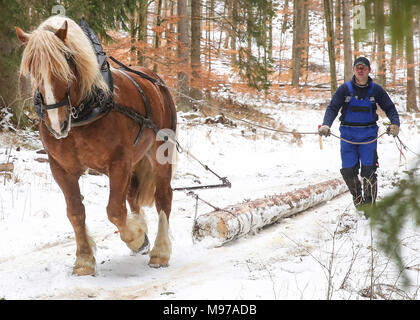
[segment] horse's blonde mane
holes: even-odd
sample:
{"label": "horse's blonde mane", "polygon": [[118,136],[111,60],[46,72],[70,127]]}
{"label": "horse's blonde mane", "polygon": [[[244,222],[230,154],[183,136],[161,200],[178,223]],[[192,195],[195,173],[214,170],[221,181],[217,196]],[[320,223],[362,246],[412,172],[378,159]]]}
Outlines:
{"label": "horse's blonde mane", "polygon": [[[77,84],[80,91],[81,99],[83,99],[90,94],[95,87],[102,89],[104,92],[109,93],[108,85],[104,82],[100,72],[95,53],[90,42],[79,25],[69,18],[57,15],[45,20],[36,30],[31,33],[29,40],[24,50],[20,69],[22,74],[26,75],[30,74],[35,84],[39,85],[43,78],[52,74],[58,78],[68,81],[76,79],[67,61],[66,56],[72,55],[78,74]],[[68,24],[67,36],[64,42],[54,34],[64,23],[66,20]]]}

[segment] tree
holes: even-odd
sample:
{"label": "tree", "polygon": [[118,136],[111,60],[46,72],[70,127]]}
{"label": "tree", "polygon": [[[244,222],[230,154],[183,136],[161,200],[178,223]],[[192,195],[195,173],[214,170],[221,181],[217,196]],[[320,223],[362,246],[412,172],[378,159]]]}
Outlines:
{"label": "tree", "polygon": [[186,70],[189,61],[188,57],[189,47],[188,22],[187,0],[177,0],[177,11],[178,17],[177,30],[178,36],[177,55],[179,60],[180,66],[178,70],[177,79],[177,89],[179,93],[177,99],[177,105],[182,108],[186,110],[190,109],[189,90],[189,85],[188,83],[189,79],[188,74]]}
{"label": "tree", "polygon": [[199,85],[201,62],[200,58],[201,56],[201,49],[200,45],[201,41],[201,0],[191,0],[191,68],[192,70],[191,97],[198,100],[202,98],[202,94]]}
{"label": "tree", "polygon": [[266,90],[270,87],[270,83],[268,77],[273,71],[273,67],[272,60],[269,55],[270,40],[269,33],[269,22],[272,18],[274,14],[274,10],[269,4],[270,0],[236,0],[238,9],[235,21],[237,28],[235,31],[237,43],[237,58],[234,65],[238,70],[240,75],[247,79],[248,85],[259,90]]}
{"label": "tree", "polygon": [[343,0],[343,5],[342,9],[343,17],[343,34],[344,56],[344,81],[348,81],[351,80],[353,74],[352,67],[352,59],[351,38],[350,15],[350,0]]}
{"label": "tree", "polygon": [[[161,31],[162,17],[162,6],[163,2],[162,0],[158,0],[156,10],[156,18],[155,35],[154,48],[157,49],[159,48],[160,44]],[[157,63],[155,63],[153,69],[153,71],[157,73],[158,71],[158,67]]]}
{"label": "tree", "polygon": [[407,70],[407,112],[419,112],[417,105],[416,97],[415,76],[414,48],[413,43],[413,27],[414,23],[412,11],[412,5],[407,0],[404,4],[405,21],[407,21],[406,25],[407,25],[405,36],[405,46]]}
{"label": "tree", "polygon": [[384,29],[385,25],[384,6],[384,0],[376,0],[375,3],[375,11],[376,19],[375,28],[375,32],[377,36],[377,56],[376,58],[378,63],[377,80],[376,80],[381,86],[385,87],[386,83],[386,63],[385,65],[386,59],[385,48]]}
{"label": "tree", "polygon": [[332,20],[332,9],[330,5],[330,0],[323,0],[324,6],[324,11],[326,26],[327,34],[328,50],[330,69],[331,92],[332,94],[336,91],[337,87],[336,70],[335,61],[334,42],[334,36]]}
{"label": "tree", "polygon": [[304,48],[305,22],[305,10],[307,7],[305,4],[306,0],[293,0],[293,38],[292,61],[292,86],[297,87],[299,84],[299,80],[301,73],[302,59]]}

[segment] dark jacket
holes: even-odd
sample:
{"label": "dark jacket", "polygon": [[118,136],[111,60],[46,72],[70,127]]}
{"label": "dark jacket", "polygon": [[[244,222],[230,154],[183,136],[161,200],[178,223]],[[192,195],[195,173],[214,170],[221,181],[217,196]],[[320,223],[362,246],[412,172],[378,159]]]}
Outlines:
{"label": "dark jacket", "polygon": [[[335,92],[327,108],[324,116],[323,125],[328,125],[330,128],[341,108],[341,115],[339,120],[343,122],[343,112],[342,107],[344,106],[345,98],[350,95],[347,85],[344,83]],[[386,114],[392,124],[400,125],[399,116],[394,104],[391,100],[387,93],[379,84],[376,83],[373,91],[373,96],[376,102]],[[369,77],[367,85],[363,87],[355,83],[355,76],[351,80],[354,92],[354,96],[357,96],[362,99],[368,96],[369,86],[373,80]],[[377,121],[378,117],[376,113],[374,115],[374,120]],[[376,112],[377,108],[375,104],[374,109]]]}

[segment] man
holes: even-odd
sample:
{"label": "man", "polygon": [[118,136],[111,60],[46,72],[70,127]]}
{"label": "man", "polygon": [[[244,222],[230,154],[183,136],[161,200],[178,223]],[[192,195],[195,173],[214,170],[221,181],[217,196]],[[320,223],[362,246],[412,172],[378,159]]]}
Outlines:
{"label": "man", "polygon": [[[342,167],[340,171],[353,197],[353,201],[356,208],[367,203],[375,203],[377,192],[377,179],[376,170],[378,166],[377,147],[377,141],[366,144],[360,144],[360,142],[366,142],[374,140],[378,135],[378,127],[376,123],[378,117],[376,113],[377,105],[385,112],[391,123],[386,132],[395,137],[399,132],[400,121],[399,116],[394,104],[389,97],[386,91],[379,85],[373,82],[369,75],[371,70],[369,60],[364,57],[359,57],[354,61],[353,70],[353,79],[341,85],[334,94],[331,101],[326,110],[324,117],[323,124],[319,129],[319,136],[330,136],[330,128],[341,108],[341,115],[339,119],[341,123],[340,128],[341,138],[355,143],[349,143],[341,140],[341,151]],[[359,179],[359,168],[362,184]]]}

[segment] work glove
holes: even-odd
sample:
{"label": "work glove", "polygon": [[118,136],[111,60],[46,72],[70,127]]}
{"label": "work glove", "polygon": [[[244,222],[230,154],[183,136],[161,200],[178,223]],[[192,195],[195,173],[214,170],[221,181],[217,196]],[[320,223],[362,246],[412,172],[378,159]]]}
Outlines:
{"label": "work glove", "polygon": [[326,137],[330,135],[330,127],[326,125],[322,125],[318,130],[318,132],[320,136],[324,136]]}
{"label": "work glove", "polygon": [[399,126],[395,124],[391,124],[387,129],[387,133],[388,135],[392,135],[394,137],[398,136],[399,132]]}

